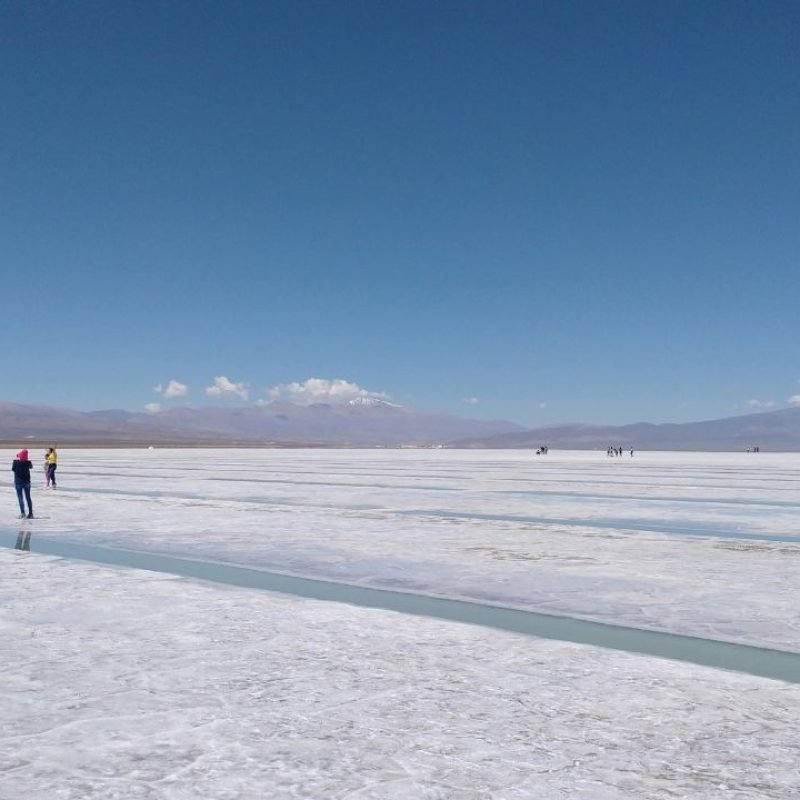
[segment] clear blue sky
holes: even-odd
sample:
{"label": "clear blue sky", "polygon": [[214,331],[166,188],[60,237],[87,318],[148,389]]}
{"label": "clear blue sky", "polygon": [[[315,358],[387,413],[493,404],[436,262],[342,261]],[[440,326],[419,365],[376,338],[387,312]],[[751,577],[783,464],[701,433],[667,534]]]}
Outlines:
{"label": "clear blue sky", "polygon": [[[248,384],[250,403],[274,385],[314,378],[345,379],[407,405],[537,425],[560,421],[614,422],[700,419],[746,412],[753,401],[781,406],[800,391],[798,349],[800,262],[800,2],[748,2],[446,2],[42,2],[0,2],[0,266],[6,319],[0,399],[86,409],[242,401],[203,393],[217,375]],[[174,378],[189,387],[187,396],[167,400],[152,388]]]}

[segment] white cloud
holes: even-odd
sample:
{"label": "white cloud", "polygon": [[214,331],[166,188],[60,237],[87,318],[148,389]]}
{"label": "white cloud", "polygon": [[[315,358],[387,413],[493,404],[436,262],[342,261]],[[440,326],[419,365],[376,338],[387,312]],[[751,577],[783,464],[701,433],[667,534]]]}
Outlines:
{"label": "white cloud", "polygon": [[800,406],[800,394],[796,394],[788,398],[788,401],[791,405],[796,406]]}
{"label": "white cloud", "polygon": [[154,402],[152,403],[148,403],[144,405],[145,410],[149,413],[156,413],[160,411],[161,407],[160,403]]}
{"label": "white cloud", "polygon": [[539,407],[540,409],[544,409],[547,407],[547,403],[543,401],[539,403]]}
{"label": "white cloud", "polygon": [[387,402],[391,399],[386,393],[370,391],[355,384],[342,379],[332,379],[310,378],[303,382],[293,382],[286,384],[279,384],[266,391],[267,397],[271,400],[288,400],[299,405],[308,405],[322,402],[334,404],[341,404],[351,402],[380,401]]}
{"label": "white cloud", "polygon": [[774,401],[770,400],[764,401],[754,398],[749,400],[747,404],[749,408],[756,409],[772,408],[775,404]]}
{"label": "white cloud", "polygon": [[463,398],[463,402],[466,404],[473,405],[477,405],[479,402],[479,398],[475,397],[466,397],[468,398]]}
{"label": "white cloud", "polygon": [[171,399],[179,397],[185,397],[188,393],[188,386],[174,379],[171,379],[166,386],[159,384],[153,387],[154,392],[161,394],[167,399]]}
{"label": "white cloud", "polygon": [[188,393],[188,386],[174,379],[171,379],[163,393],[165,398],[170,399],[178,397],[185,397]]}
{"label": "white cloud", "polygon": [[246,383],[237,383],[231,382],[226,376],[216,376],[213,385],[205,389],[205,394],[210,397],[224,397],[237,396],[243,400],[247,400],[249,395]]}

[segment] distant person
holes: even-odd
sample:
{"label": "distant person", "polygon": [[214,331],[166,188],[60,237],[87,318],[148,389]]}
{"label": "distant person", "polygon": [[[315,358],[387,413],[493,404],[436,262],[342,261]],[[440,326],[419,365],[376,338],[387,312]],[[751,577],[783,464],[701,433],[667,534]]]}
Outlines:
{"label": "distant person", "polygon": [[630,451],[630,457],[633,458],[634,456],[634,451],[632,448]]}
{"label": "distant person", "polygon": [[30,519],[34,518],[31,497],[31,474],[32,464],[28,457],[28,449],[22,449],[17,453],[17,457],[12,464],[12,470],[14,474],[16,492],[20,510],[20,518],[26,518],[23,496],[27,502],[28,511],[27,518]]}
{"label": "distant person", "polygon": [[55,447],[50,447],[46,458],[47,464],[47,485],[55,489],[56,485],[55,473],[57,468],[57,453]]}

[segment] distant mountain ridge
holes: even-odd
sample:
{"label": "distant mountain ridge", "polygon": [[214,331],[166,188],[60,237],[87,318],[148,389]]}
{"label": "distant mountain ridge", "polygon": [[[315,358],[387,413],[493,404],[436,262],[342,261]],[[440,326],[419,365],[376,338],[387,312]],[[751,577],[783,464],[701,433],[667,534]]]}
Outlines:
{"label": "distant mountain ridge", "polygon": [[800,407],[690,423],[607,425],[565,424],[529,429],[509,421],[467,419],[448,414],[420,411],[375,398],[357,399],[353,402],[301,405],[284,401],[241,407],[174,407],[153,413],[133,412],[117,409],[84,412],[45,406],[35,406],[0,402],[0,439],[22,444],[26,441],[143,445],[164,443],[181,444],[225,443],[348,446],[442,445],[458,448],[535,449],[542,445],[558,449],[605,449],[609,446],[638,449],[736,451],[758,446],[763,451],[800,452]]}
{"label": "distant mountain ridge", "polygon": [[800,452],[800,406],[777,410],[699,422],[654,424],[643,422],[619,426],[574,424],[558,425],[458,441],[453,446],[468,448],[521,448],[534,449],[542,445],[564,449],[605,449],[610,446],[646,450],[738,451],[754,447],[775,452]]}
{"label": "distant mountain ridge", "polygon": [[156,444],[160,442],[185,443],[219,442],[354,445],[440,444],[467,437],[480,437],[525,430],[514,422],[469,419],[447,414],[422,411],[371,398],[366,401],[360,398],[355,402],[300,405],[284,401],[236,408],[213,406],[199,408],[175,407],[152,413],[130,412],[119,409],[82,412],[52,407],[0,403],[0,440],[23,442],[27,439],[79,442]]}

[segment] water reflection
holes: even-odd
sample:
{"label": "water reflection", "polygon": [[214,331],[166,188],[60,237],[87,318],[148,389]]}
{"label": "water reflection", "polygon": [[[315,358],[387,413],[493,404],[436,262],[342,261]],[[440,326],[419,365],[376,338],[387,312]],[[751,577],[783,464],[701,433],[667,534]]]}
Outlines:
{"label": "water reflection", "polygon": [[15,545],[15,549],[27,551],[30,551],[31,531],[20,530],[18,534],[17,540]]}

